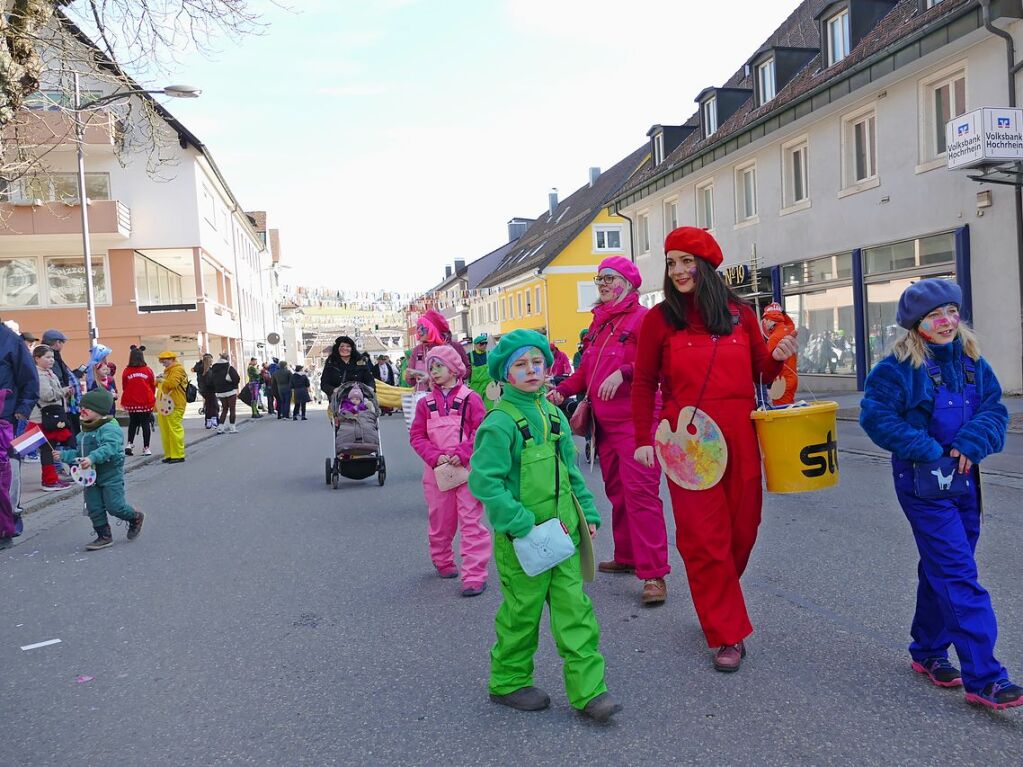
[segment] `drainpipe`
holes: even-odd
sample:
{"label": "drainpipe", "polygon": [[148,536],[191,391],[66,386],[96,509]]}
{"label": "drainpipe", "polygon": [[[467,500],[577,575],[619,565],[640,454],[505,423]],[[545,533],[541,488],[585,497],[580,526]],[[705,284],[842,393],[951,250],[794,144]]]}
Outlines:
{"label": "drainpipe", "polygon": [[[1007,32],[994,26],[991,21],[991,0],[980,0],[984,27],[988,32],[1003,39],[1006,45],[1009,107],[1016,107],[1016,75],[1023,67],[1023,62],[1017,63],[1013,37]],[[1019,289],[1021,307],[1023,307],[1023,187],[1017,182],[1014,186],[1014,199]],[[1023,331],[1023,312],[1020,318],[1021,333]],[[1023,356],[1021,356],[1021,368],[1023,372]]]}
{"label": "drainpipe", "polygon": [[634,242],[634,236],[633,221],[631,218],[620,212],[619,202],[616,202],[614,208],[614,214],[619,217],[623,218],[628,221],[630,248],[630,260],[634,263],[636,262]]}

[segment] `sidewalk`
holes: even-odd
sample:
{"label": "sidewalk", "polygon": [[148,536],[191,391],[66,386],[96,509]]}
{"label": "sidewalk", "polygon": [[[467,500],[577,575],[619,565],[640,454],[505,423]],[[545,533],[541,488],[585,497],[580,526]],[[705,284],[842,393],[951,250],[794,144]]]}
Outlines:
{"label": "sidewalk", "polygon": [[[26,514],[48,506],[81,491],[81,486],[74,484],[62,491],[43,491],[41,487],[41,463],[22,461],[21,469],[22,481],[21,506]],[[188,404],[183,422],[186,448],[218,435],[216,431],[204,429],[205,417],[198,413],[201,402]],[[142,456],[142,440],[141,433],[136,436],[135,445],[135,456],[125,456],[125,471],[129,472],[143,466],[163,459],[163,452],[159,431],[154,425],[150,446],[153,456]],[[241,430],[253,420],[246,406],[244,415],[239,407],[236,426]],[[122,426],[125,441],[127,445],[127,428]],[[264,419],[255,419],[255,423],[268,418],[264,412]],[[277,416],[270,416],[269,420],[275,420]],[[233,435],[225,434],[224,439],[229,438]]]}

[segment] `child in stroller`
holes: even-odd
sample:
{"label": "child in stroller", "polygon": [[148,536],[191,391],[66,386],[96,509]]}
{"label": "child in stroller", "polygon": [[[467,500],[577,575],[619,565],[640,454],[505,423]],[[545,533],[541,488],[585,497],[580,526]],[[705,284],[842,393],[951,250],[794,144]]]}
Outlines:
{"label": "child in stroller", "polygon": [[386,472],[379,434],[380,409],[372,388],[360,382],[352,381],[337,387],[331,394],[329,410],[334,428],[334,458],[327,458],[327,482],[337,488],[340,475],[352,479],[364,479],[377,472],[379,484],[383,486]]}

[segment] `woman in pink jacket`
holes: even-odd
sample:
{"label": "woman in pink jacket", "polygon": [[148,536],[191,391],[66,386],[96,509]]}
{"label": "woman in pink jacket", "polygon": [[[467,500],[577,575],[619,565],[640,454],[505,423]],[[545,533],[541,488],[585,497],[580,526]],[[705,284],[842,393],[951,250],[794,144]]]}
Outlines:
{"label": "woman in pink jacket", "polygon": [[410,430],[410,444],[424,462],[423,487],[428,509],[428,528],[430,555],[440,578],[458,578],[459,571],[455,564],[452,543],[457,529],[461,532],[462,597],[479,596],[486,588],[488,563],[493,549],[490,534],[482,519],[483,507],[473,496],[466,483],[444,490],[438,484],[436,469],[443,467],[462,472],[467,480],[475,434],[487,411],[480,395],[463,384],[467,369],[456,351],[446,343],[428,350],[425,361],[431,386],[431,392],[418,402]]}
{"label": "woman in pink jacket", "polygon": [[599,571],[607,573],[633,573],[644,582],[641,601],[648,605],[664,603],[666,596],[665,575],[670,572],[663,508],[659,495],[660,467],[647,468],[634,460],[635,442],[631,408],[631,384],[639,330],[647,309],[639,304],[637,291],[641,284],[641,276],[636,266],[626,258],[616,256],[605,259],[600,263],[595,281],[599,291],[599,303],[593,309],[594,318],[587,335],[587,345],[576,372],[555,388],[548,397],[558,406],[568,397],[585,392],[591,403],[595,426],[596,447],[607,495],[612,504],[613,560],[599,563]]}

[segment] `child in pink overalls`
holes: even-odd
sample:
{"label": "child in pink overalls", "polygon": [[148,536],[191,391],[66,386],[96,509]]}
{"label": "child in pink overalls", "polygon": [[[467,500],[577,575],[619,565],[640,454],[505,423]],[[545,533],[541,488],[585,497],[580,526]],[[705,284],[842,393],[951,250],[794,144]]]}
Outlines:
{"label": "child in pink overalls", "polygon": [[448,490],[441,490],[436,481],[435,467],[445,464],[468,469],[476,431],[486,414],[485,405],[478,394],[463,384],[466,368],[457,352],[447,344],[429,349],[426,359],[427,369],[432,388],[430,393],[418,402],[410,430],[410,444],[424,462],[423,487],[428,508],[430,556],[441,578],[455,578],[460,574],[455,564],[452,543],[457,529],[461,532],[462,596],[476,596],[483,593],[487,584],[487,568],[492,550],[491,534],[482,521],[483,511],[482,504],[473,497],[465,483]]}

